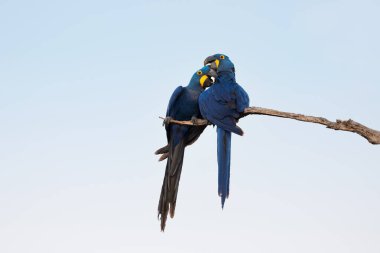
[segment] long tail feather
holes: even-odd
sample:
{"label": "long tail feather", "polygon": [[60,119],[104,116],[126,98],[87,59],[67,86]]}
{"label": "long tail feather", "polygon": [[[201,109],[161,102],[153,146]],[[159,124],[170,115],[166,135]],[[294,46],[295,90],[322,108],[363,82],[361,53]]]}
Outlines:
{"label": "long tail feather", "polygon": [[159,161],[159,162],[164,160],[168,158],[169,154],[170,153],[163,153],[160,157],[158,161]]}
{"label": "long tail feather", "polygon": [[217,130],[217,146],[218,168],[218,193],[221,198],[222,209],[224,207],[225,199],[229,197],[230,168],[231,144],[231,132],[223,130],[222,128],[218,127]]}
{"label": "long tail feather", "polygon": [[169,144],[167,144],[167,145],[161,148],[156,151],[155,152],[156,155],[160,154],[164,154],[168,152],[169,152]]}
{"label": "long tail feather", "polygon": [[162,187],[161,192],[158,208],[158,215],[161,221],[161,231],[164,231],[168,214],[169,214],[172,219],[174,216],[179,183],[182,169],[184,154],[185,145],[184,141],[180,141],[173,149],[170,145],[169,156],[167,162],[165,174]]}

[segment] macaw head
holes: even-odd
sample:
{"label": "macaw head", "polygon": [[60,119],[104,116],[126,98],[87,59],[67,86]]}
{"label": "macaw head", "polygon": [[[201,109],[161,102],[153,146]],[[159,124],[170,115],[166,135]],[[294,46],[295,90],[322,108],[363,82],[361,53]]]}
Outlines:
{"label": "macaw head", "polygon": [[217,75],[216,71],[209,66],[205,66],[196,72],[195,72],[190,81],[190,85],[195,87],[199,87],[199,86],[204,89],[211,86],[213,83],[212,77],[216,79]]}
{"label": "macaw head", "polygon": [[204,65],[208,65],[213,69],[219,73],[220,72],[230,72],[234,73],[235,71],[234,65],[229,58],[229,57],[223,54],[214,54],[214,55],[207,57],[204,61]]}

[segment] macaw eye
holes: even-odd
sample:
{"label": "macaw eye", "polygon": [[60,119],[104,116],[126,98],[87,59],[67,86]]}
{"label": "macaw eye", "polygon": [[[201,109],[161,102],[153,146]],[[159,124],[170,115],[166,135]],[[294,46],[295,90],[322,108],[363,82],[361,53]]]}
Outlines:
{"label": "macaw eye", "polygon": [[198,70],[200,71],[197,71],[197,75],[202,75],[202,71]]}
{"label": "macaw eye", "polygon": [[224,60],[222,59],[225,59],[225,57],[226,56],[222,55],[221,54],[220,59]]}

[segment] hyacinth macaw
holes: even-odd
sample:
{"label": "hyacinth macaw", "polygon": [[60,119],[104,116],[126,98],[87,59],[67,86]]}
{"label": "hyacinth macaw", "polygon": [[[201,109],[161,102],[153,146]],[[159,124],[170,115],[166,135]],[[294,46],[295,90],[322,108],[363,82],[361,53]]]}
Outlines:
{"label": "hyacinth macaw", "polygon": [[218,76],[214,84],[207,90],[200,95],[199,102],[200,110],[203,117],[215,125],[217,125],[217,150],[218,172],[218,193],[221,198],[222,209],[224,206],[225,200],[229,195],[230,171],[231,141],[231,132],[239,135],[243,135],[242,129],[236,125],[237,121],[242,115],[244,111],[249,105],[249,97],[245,90],[240,85],[236,83],[235,76],[235,68],[229,57],[223,54],[216,54],[205,58],[204,65],[210,64],[211,68],[216,70]]}
{"label": "hyacinth macaw", "polygon": [[207,126],[190,126],[175,124],[168,124],[168,120],[172,118],[178,120],[194,120],[201,117],[198,104],[199,95],[208,87],[213,83],[212,78],[217,76],[215,71],[209,66],[205,66],[193,75],[187,87],[178,86],[171,96],[167,110],[165,126],[166,129],[168,145],[156,151],[156,154],[163,154],[163,159],[167,158],[167,163],[158,206],[158,215],[161,221],[161,230],[164,231],[168,214],[168,212],[173,219],[175,210],[178,189],[182,167],[184,156],[185,147],[195,142]]}

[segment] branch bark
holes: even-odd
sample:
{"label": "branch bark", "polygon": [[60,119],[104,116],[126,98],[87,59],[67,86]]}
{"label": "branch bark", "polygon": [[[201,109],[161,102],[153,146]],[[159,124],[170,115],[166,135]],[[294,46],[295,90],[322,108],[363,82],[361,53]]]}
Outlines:
{"label": "branch bark", "polygon": [[[256,107],[247,107],[241,117],[244,117],[251,114],[272,116],[276,117],[287,118],[296,120],[324,125],[328,128],[336,130],[346,131],[356,133],[360,135],[366,139],[372,144],[380,144],[380,131],[375,130],[367,127],[361,124],[350,119],[344,121],[340,120],[336,120],[335,122],[330,121],[322,117],[308,116],[301,114],[292,113],[275,110],[271,109]],[[169,123],[185,125],[193,125],[198,126],[212,124],[205,119],[199,119],[194,122],[192,121],[179,121],[174,119],[170,119]],[[165,118],[159,117],[163,120]]]}

